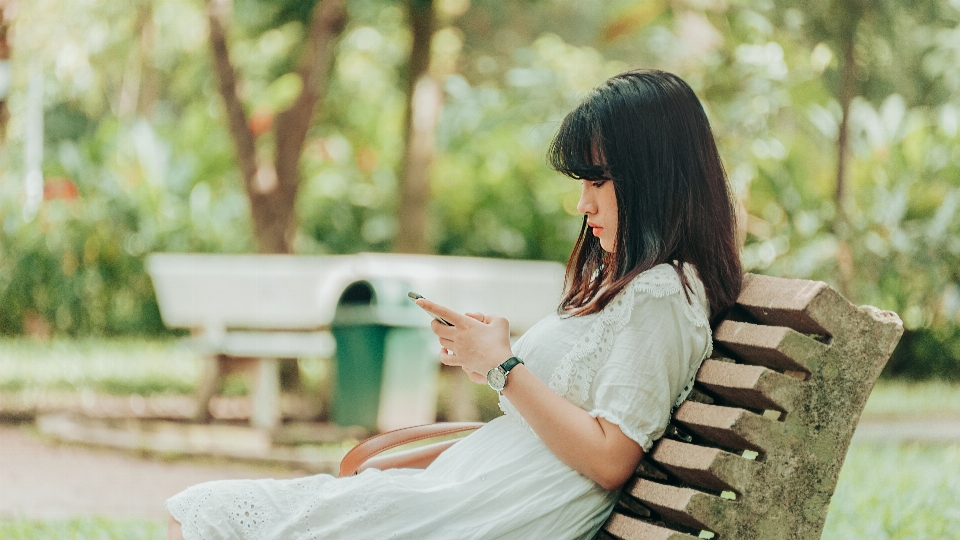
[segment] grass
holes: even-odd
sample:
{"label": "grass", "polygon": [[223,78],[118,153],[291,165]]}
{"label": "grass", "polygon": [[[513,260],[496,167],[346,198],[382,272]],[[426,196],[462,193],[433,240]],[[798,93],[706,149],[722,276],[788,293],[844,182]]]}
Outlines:
{"label": "grass", "polygon": [[202,360],[197,354],[173,340],[115,339],[86,339],[74,340],[58,339],[47,342],[8,338],[0,341],[0,392],[5,393],[28,391],[77,391],[86,390],[117,395],[186,394],[192,392],[201,372]]}
{"label": "grass", "polygon": [[[203,369],[203,357],[177,339],[114,338],[108,339],[86,338],[74,340],[56,339],[46,342],[23,338],[0,338],[0,395],[24,392],[78,392],[86,390],[109,395],[123,395],[192,394]],[[314,388],[320,385],[326,373],[326,363],[317,357],[301,361],[301,377],[307,387]],[[225,378],[221,393],[230,396],[245,395],[248,391],[247,382],[242,374],[231,374]]]}
{"label": "grass", "polygon": [[0,539],[7,540],[163,540],[166,536],[166,523],[162,521],[134,520],[116,520],[101,518],[78,518],[74,519],[38,522],[19,519],[0,520]]}
{"label": "grass", "polygon": [[917,540],[960,538],[960,444],[936,445],[857,442],[850,448],[832,501],[822,540],[861,539]]}
{"label": "grass", "polygon": [[960,419],[960,384],[941,381],[901,381],[884,379],[878,382],[872,392],[863,412],[863,417],[873,419],[947,418]]}

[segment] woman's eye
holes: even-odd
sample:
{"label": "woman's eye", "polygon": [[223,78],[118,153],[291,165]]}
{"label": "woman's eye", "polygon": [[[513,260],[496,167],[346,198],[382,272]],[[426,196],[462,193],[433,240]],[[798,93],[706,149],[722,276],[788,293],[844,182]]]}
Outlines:
{"label": "woman's eye", "polygon": [[608,180],[596,180],[591,182],[591,186],[598,188],[605,184]]}

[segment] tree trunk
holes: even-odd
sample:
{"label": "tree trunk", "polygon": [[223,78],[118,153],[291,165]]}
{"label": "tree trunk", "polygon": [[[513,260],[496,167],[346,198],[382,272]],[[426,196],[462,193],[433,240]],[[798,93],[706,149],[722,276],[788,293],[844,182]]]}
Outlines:
{"label": "tree trunk", "polygon": [[433,155],[434,134],[442,99],[442,95],[438,84],[429,74],[431,40],[434,27],[433,0],[407,0],[408,15],[413,35],[413,39],[408,66],[407,95],[408,106],[404,126],[406,137],[405,151],[401,167],[400,196],[398,216],[398,231],[393,251],[404,253],[428,253],[426,233],[427,209],[430,197],[429,170]]}
{"label": "tree trunk", "polygon": [[[213,62],[219,85],[218,89],[224,102],[228,125],[235,147],[239,168],[247,193],[251,200],[251,210],[256,214],[252,194],[256,193],[255,184],[257,173],[257,167],[254,136],[248,125],[247,117],[238,93],[236,72],[230,58],[226,37],[227,18],[229,14],[230,4],[228,0],[207,0],[209,23],[209,35]],[[254,215],[255,230],[254,232],[259,244],[260,234],[258,230],[257,220]]]}
{"label": "tree trunk", "polygon": [[835,202],[836,212],[833,227],[838,244],[837,252],[838,284],[841,293],[848,298],[853,299],[852,283],[855,271],[853,258],[849,243],[850,227],[848,212],[848,173],[850,156],[849,139],[849,121],[851,104],[857,89],[857,81],[855,44],[856,26],[859,16],[858,10],[850,9],[846,14],[840,37],[840,41],[842,50],[839,65],[841,80],[839,98],[842,113],[837,142],[837,180],[835,194]]}
{"label": "tree trunk", "polygon": [[298,73],[303,83],[301,93],[290,107],[277,115],[275,123],[275,160],[273,164],[257,162],[255,139],[238,93],[236,71],[230,59],[226,36],[226,18],[229,5],[228,0],[208,0],[211,47],[221,95],[224,99],[230,131],[235,144],[239,166],[249,200],[257,248],[260,253],[291,253],[296,228],[295,213],[295,201],[299,185],[298,165],[306,135],[311,123],[316,103],[322,99],[333,60],[335,39],[342,33],[347,18],[343,0],[323,0],[315,6]]}
{"label": "tree trunk", "polygon": [[148,116],[152,109],[156,96],[156,75],[153,67],[152,52],[155,30],[152,17],[152,5],[148,2],[142,2],[139,7],[136,25],[140,40],[139,47],[129,51],[122,79],[116,114],[121,118],[136,115]]}

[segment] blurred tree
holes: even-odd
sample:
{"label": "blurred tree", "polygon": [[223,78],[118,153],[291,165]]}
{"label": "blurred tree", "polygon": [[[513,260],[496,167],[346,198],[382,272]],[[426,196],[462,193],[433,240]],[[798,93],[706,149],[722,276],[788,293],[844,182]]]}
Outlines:
{"label": "blurred tree", "polygon": [[[210,42],[221,95],[225,104],[230,131],[236,148],[238,163],[250,206],[257,248],[262,253],[290,253],[296,231],[295,202],[300,181],[299,163],[307,133],[312,121],[316,105],[324,96],[329,70],[334,58],[335,42],[345,26],[347,17],[343,0],[323,0],[315,3],[310,12],[306,36],[300,54],[300,64],[297,72],[299,91],[289,104],[274,117],[268,110],[249,116],[244,107],[236,69],[231,59],[227,35],[229,12],[233,2],[229,0],[207,0]],[[273,162],[258,158],[255,138],[270,129],[271,123],[274,136]],[[278,22],[293,16],[301,16],[306,4],[296,0],[278,6]]]}
{"label": "blurred tree", "polygon": [[406,253],[427,253],[429,249],[426,236],[427,212],[430,196],[429,176],[433,153],[433,142],[442,96],[437,80],[429,73],[431,54],[431,43],[434,33],[434,0],[405,0],[407,16],[412,36],[406,79],[406,90],[407,104],[404,124],[405,148],[400,169],[398,220],[398,232],[395,240],[394,251]]}
{"label": "blurred tree", "polygon": [[154,19],[154,8],[152,0],[140,0],[132,5],[136,12],[134,26],[135,46],[131,47],[126,59],[120,84],[120,90],[117,102],[117,115],[122,118],[142,117],[151,118],[158,96],[160,81],[153,56],[156,38],[156,31]]}
{"label": "blurred tree", "polygon": [[[603,3],[566,0],[432,0],[430,39],[415,40],[413,1],[348,0],[350,23],[340,38],[322,101],[300,147],[295,250],[303,254],[396,250],[402,239],[422,232],[427,249],[443,254],[564,260],[579,229],[575,184],[548,170],[543,153],[560,119],[582,94],[609,75],[637,65],[661,68],[681,74],[701,97],[716,133],[731,181],[749,208],[744,263],[750,271],[839,282],[842,251],[837,213],[838,145],[843,121],[841,11],[859,9],[853,42],[855,90],[846,114],[847,154],[843,183],[852,291],[856,300],[899,312],[914,335],[907,335],[908,359],[937,357],[943,373],[960,361],[960,138],[960,3],[946,0],[840,5],[832,1],[612,0]],[[134,2],[33,0],[20,3],[12,44],[14,87],[8,102],[13,116],[0,162],[0,333],[21,332],[24,318],[46,322],[54,333],[162,332],[142,258],[149,251],[241,252],[259,249],[244,174],[218,85],[207,32],[210,14],[197,0],[138,0]],[[234,0],[229,22],[221,24],[234,73],[240,124],[252,133],[253,172],[277,170],[278,112],[292,108],[303,88],[300,70],[317,3],[286,0]],[[36,219],[27,223],[20,217],[27,68],[34,61],[43,68],[45,124],[43,174],[51,188]],[[413,167],[406,155],[414,145],[410,124],[417,118],[412,59],[430,43],[426,73],[436,84],[436,98],[426,110],[437,115],[428,165]],[[429,175],[429,196],[410,196],[401,203],[406,169]],[[425,227],[400,224],[417,205],[425,206]],[[271,186],[272,175],[255,176]]]}
{"label": "blurred tree", "polygon": [[837,54],[836,70],[827,73],[826,85],[839,105],[840,119],[836,141],[836,165],[834,199],[835,213],[832,228],[837,240],[837,283],[846,297],[855,298],[855,263],[850,244],[854,234],[851,223],[851,118],[853,102],[859,95],[876,104],[895,91],[919,101],[925,101],[930,94],[930,78],[919,70],[923,54],[931,47],[929,42],[917,42],[916,34],[933,22],[937,24],[941,1],[927,0],[906,3],[893,0],[872,1],[860,0],[825,0],[817,2],[780,2],[777,6],[787,19],[792,15],[801,20],[803,40],[815,54],[829,55]]}

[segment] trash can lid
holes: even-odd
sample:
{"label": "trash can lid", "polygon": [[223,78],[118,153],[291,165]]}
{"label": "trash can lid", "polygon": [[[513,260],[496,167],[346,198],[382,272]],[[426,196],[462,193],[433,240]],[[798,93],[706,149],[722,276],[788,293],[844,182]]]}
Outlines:
{"label": "trash can lid", "polygon": [[361,325],[378,325],[408,327],[424,327],[429,325],[430,317],[413,302],[406,294],[410,285],[402,280],[380,278],[354,282],[344,290],[337,304],[332,326]]}

